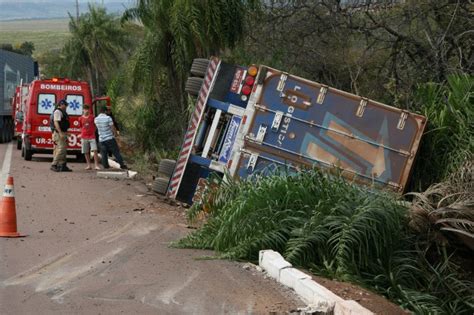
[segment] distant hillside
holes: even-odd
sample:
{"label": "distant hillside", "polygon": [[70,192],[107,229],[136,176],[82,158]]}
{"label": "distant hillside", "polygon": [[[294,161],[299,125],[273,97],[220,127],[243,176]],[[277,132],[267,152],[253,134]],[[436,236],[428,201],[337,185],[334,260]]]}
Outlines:
{"label": "distant hillside", "polygon": [[[67,18],[69,11],[72,15],[76,14],[75,0],[69,0],[53,1],[49,0],[37,1],[24,1],[2,0],[0,3],[0,21],[4,21],[20,19],[40,19],[63,18]],[[125,9],[125,3],[130,3],[126,1],[107,1],[103,3],[109,13],[121,14]],[[87,7],[87,3],[80,3],[79,8],[80,13],[88,11]],[[102,2],[96,1],[98,3]]]}
{"label": "distant hillside", "polygon": [[52,49],[61,49],[70,35],[68,28],[69,19],[64,19],[31,20],[0,21],[0,43],[8,43],[14,45],[27,41],[33,42],[35,46],[34,57]]}

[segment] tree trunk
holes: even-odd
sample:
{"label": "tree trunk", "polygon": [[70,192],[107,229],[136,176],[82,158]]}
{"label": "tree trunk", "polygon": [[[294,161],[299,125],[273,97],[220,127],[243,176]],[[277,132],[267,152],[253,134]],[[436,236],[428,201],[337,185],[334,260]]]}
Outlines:
{"label": "tree trunk", "polygon": [[91,66],[88,66],[87,71],[88,69],[88,79],[90,86],[90,88],[92,96],[96,95],[94,93],[94,89],[93,78]]}
{"label": "tree trunk", "polygon": [[97,91],[97,95],[101,96],[100,86],[99,77],[99,73],[97,67],[95,67],[95,75],[96,83]]}

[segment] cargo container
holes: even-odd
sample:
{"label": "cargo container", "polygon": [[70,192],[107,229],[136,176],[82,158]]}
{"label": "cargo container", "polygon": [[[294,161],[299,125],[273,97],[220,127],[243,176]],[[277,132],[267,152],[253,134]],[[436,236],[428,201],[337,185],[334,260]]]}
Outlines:
{"label": "cargo container", "polygon": [[198,186],[202,186],[210,173],[227,174],[233,177],[245,178],[257,174],[270,174],[277,168],[284,168],[291,172],[316,167],[338,173],[356,183],[401,193],[405,190],[426,122],[425,117],[366,98],[349,93],[278,70],[262,65],[242,66],[227,64],[216,58],[210,60],[196,59],[190,72],[195,76],[188,79],[186,89],[190,94],[197,95],[196,107],[189,124],[177,162],[165,161],[160,165],[161,175],[155,183],[155,190],[165,193],[168,197],[190,202]]}
{"label": "cargo container", "polygon": [[14,135],[14,120],[12,114],[12,99],[15,95],[16,87],[21,83],[26,84],[34,80],[35,76],[38,76],[37,65],[34,60],[30,57],[0,49],[0,130],[0,143],[8,142],[11,141]]}

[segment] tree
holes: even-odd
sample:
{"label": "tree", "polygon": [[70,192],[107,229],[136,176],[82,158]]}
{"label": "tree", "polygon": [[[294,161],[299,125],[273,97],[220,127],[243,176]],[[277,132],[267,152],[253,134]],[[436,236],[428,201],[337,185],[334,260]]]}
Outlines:
{"label": "tree", "polygon": [[0,49],[1,49],[5,50],[24,55],[28,56],[32,56],[34,50],[35,50],[34,44],[35,43],[26,41],[20,44],[16,44],[15,47],[11,44],[9,43],[4,43],[0,44]]}
{"label": "tree", "polygon": [[34,43],[33,42],[25,41],[20,45],[19,50],[23,54],[28,56],[32,56],[33,53],[35,49]]}
{"label": "tree", "polygon": [[63,52],[65,61],[64,67],[69,76],[74,77],[87,77],[96,94],[101,94],[105,89],[107,79],[111,78],[111,73],[115,71],[120,63],[124,50],[127,44],[125,32],[123,30],[117,17],[107,13],[105,8],[95,6],[89,3],[89,12],[83,14],[77,19],[70,15],[69,28],[72,36],[63,48]]}
{"label": "tree", "polygon": [[306,1],[269,0],[264,3],[263,13],[250,19],[249,38],[242,50],[253,57],[254,62],[262,61],[274,66],[335,87],[399,106],[417,110],[412,95],[420,83],[431,81],[442,82],[452,73],[472,73],[474,64],[474,38],[473,33],[474,23],[469,11],[470,7],[467,1],[455,0],[409,0],[402,1],[386,0],[353,0],[349,1],[333,0]]}
{"label": "tree", "polygon": [[221,53],[222,49],[234,47],[235,43],[242,37],[247,8],[252,5],[256,5],[257,1],[233,0],[226,1],[208,0],[201,1],[183,0],[172,1],[166,0],[138,0],[136,7],[126,10],[123,16],[122,21],[138,20],[143,24],[146,32],[144,40],[138,49],[132,60],[131,67],[132,79],[135,86],[139,84],[143,86],[149,99],[159,99],[159,88],[162,84],[160,80],[166,79],[168,87],[174,91],[180,111],[177,115],[182,115],[186,108],[186,99],[183,94],[185,80],[192,60],[197,57],[207,57]]}
{"label": "tree", "polygon": [[58,77],[66,77],[69,75],[64,68],[65,61],[65,57],[62,53],[62,49],[52,49],[38,55],[36,59],[37,59],[38,63],[40,66],[40,71],[42,75],[47,78]]}
{"label": "tree", "polygon": [[8,43],[3,43],[1,44],[0,45],[0,49],[8,51],[15,52],[15,49],[14,49],[12,44]]}

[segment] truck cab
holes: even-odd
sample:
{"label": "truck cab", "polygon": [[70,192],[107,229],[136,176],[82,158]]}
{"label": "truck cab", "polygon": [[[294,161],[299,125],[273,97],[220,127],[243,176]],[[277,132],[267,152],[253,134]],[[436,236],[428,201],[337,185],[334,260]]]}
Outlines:
{"label": "truck cab", "polygon": [[22,156],[27,160],[31,160],[33,154],[40,153],[52,153],[53,147],[52,133],[50,127],[50,116],[60,100],[65,99],[68,103],[67,111],[70,121],[70,127],[68,131],[68,154],[76,155],[78,158],[82,157],[81,152],[81,144],[79,123],[78,119],[82,115],[84,103],[92,105],[92,98],[90,88],[88,82],[70,80],[65,78],[53,78],[44,80],[35,80],[30,85],[24,108],[24,120],[22,130]]}

